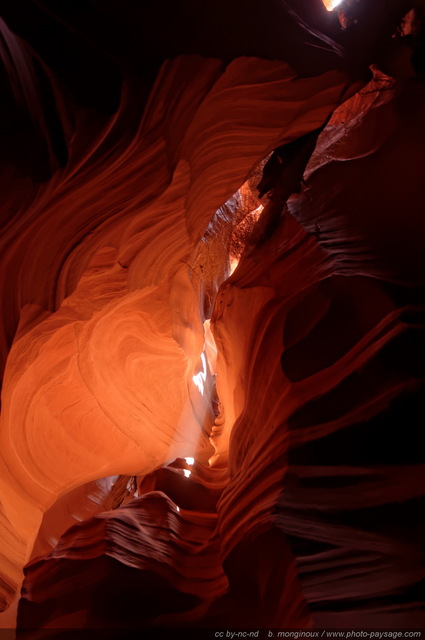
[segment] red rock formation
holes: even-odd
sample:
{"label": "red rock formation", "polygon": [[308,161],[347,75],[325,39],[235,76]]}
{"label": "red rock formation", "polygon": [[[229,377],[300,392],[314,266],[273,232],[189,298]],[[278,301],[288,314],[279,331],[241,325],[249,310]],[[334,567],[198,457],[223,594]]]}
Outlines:
{"label": "red rock formation", "polygon": [[[18,617],[19,628],[77,628],[389,626],[422,626],[425,572],[418,512],[424,492],[416,423],[423,393],[423,269],[421,201],[424,91],[417,69],[399,79],[382,74],[363,87],[364,66],[339,57],[337,45],[306,63],[327,13],[314,2],[311,33],[306,33],[290,12],[282,13],[284,29],[296,25],[295,34],[271,61],[263,34],[254,45],[241,27],[237,47],[226,37],[219,57],[207,26],[202,44],[184,45],[174,33],[166,54],[185,53],[162,63],[147,99],[148,74],[129,66],[129,49],[104,48],[109,14],[101,11],[98,29],[73,12],[63,20],[70,28],[81,19],[82,47],[97,72],[106,65],[91,52],[99,49],[112,58],[110,90],[98,74],[96,96],[72,68],[55,68],[50,49],[40,49],[39,32],[7,10],[10,22],[45,59],[35,64],[30,46],[1,23],[10,102],[4,109],[18,131],[26,123],[29,137],[19,141],[25,162],[7,146],[1,283],[4,371],[0,433],[0,564],[3,608],[13,599],[27,564]],[[250,217],[260,203],[253,192],[255,167],[274,149],[297,140],[272,178],[270,196],[254,228]],[[395,2],[380,29],[365,28],[376,46],[407,7]],[[309,163],[311,136],[326,124]],[[229,278],[231,256],[240,260]],[[181,461],[190,456],[197,462],[189,467]],[[128,29],[129,10],[121,11]]]}

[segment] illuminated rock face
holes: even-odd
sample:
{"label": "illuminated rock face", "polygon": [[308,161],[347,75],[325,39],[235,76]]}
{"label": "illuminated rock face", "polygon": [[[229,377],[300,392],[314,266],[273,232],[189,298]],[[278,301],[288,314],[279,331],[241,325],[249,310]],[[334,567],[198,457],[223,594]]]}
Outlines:
{"label": "illuminated rock face", "polygon": [[[423,464],[416,424],[423,387],[423,220],[419,214],[423,167],[423,85],[415,80],[385,91],[374,81],[335,111],[354,88],[341,70],[302,75],[284,62],[237,56],[227,67],[219,59],[185,55],[163,63],[147,102],[133,79],[125,79],[117,111],[96,118],[90,109],[59,102],[68,159],[39,183],[9,165],[9,184],[29,185],[21,202],[11,187],[5,218],[1,292],[7,303],[2,344],[5,358],[0,435],[1,565],[2,607],[12,600],[28,560],[18,618],[19,627],[267,626],[271,627],[421,625],[424,574],[419,517],[423,496]],[[229,279],[231,244],[241,207],[259,205],[248,184],[235,196],[252,171],[273,149],[320,128],[334,111],[304,175],[301,193],[290,198],[286,211],[266,225],[273,201],[266,207]],[[26,46],[3,27],[10,48],[25,56]],[[58,101],[62,86],[50,77]],[[188,456],[196,460],[191,468],[180,461]]]}

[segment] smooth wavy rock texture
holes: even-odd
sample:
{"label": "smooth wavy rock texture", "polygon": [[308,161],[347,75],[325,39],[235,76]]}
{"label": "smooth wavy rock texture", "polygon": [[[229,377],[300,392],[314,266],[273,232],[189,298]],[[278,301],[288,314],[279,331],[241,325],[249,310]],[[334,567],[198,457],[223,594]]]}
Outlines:
{"label": "smooth wavy rock texture", "polygon": [[[419,444],[424,394],[424,222],[420,207],[424,177],[424,89],[421,77],[392,78],[377,71],[360,79],[329,51],[307,70],[301,37],[286,58],[226,50],[222,56],[200,55],[204,50],[175,51],[153,69],[154,83],[144,82],[122,53],[120,83],[109,77],[116,101],[85,91],[86,104],[70,81],[1,22],[2,48],[10,115],[29,131],[25,141],[12,132],[9,145],[39,149],[40,157],[28,155],[22,164],[11,152],[5,165],[0,280],[3,376],[0,437],[0,603],[3,610],[15,599],[25,573],[18,613],[18,629],[42,629],[194,627],[206,628],[419,627],[425,624],[425,567],[423,547],[424,458]],[[254,179],[273,150],[320,132],[314,153],[304,167],[305,146],[295,146],[277,189],[259,200]]]}

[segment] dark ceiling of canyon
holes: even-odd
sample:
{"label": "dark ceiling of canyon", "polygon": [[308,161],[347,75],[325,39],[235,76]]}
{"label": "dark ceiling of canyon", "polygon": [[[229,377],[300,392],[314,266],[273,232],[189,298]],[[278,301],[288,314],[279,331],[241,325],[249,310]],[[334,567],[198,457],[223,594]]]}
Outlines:
{"label": "dark ceiling of canyon", "polygon": [[238,629],[425,629],[425,456],[421,433],[425,423],[425,215],[425,0],[345,0],[331,11],[319,0],[2,0],[0,24],[0,226],[0,370],[2,379],[0,433],[0,624],[20,638],[49,638],[77,629],[103,631],[107,638],[123,637],[122,630],[185,630]]}

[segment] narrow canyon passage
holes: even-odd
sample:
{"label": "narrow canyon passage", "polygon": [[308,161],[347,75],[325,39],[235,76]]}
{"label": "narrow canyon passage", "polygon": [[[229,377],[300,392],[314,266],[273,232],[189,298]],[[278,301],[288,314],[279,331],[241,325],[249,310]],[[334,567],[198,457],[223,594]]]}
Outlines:
{"label": "narrow canyon passage", "polygon": [[424,239],[423,194],[425,15],[421,1],[346,2],[325,8],[320,0],[206,4],[202,11],[194,2],[137,5],[85,0],[75,4],[25,1],[25,14],[6,1],[0,26],[3,92],[1,239],[0,287],[2,383],[0,441],[0,625],[17,628],[17,638],[48,638],[53,630],[98,629],[111,639],[123,630],[202,629],[425,628],[424,455],[420,445],[424,411]]}

